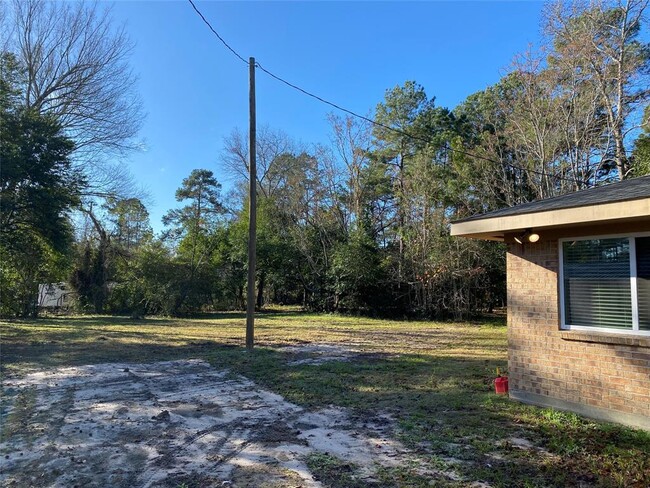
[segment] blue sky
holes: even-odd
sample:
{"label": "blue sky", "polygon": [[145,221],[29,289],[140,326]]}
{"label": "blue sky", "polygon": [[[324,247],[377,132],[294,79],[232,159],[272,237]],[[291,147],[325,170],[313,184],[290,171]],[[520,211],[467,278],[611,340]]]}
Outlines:
{"label": "blue sky", "polygon": [[[267,69],[308,90],[359,113],[368,114],[384,96],[386,90],[411,79],[423,85],[429,97],[436,96],[436,104],[453,108],[470,94],[494,83],[501,77],[514,55],[540,39],[541,1],[479,2],[232,2],[200,1],[195,3],[221,35],[244,57],[253,56]],[[119,2],[112,6],[114,21],[123,22],[135,46],[132,59],[147,117],[141,134],[147,149],[132,155],[127,161],[135,178],[147,188],[153,199],[149,206],[153,228],[160,231],[162,214],[176,205],[173,192],[194,168],[210,168],[227,189],[230,184],[219,162],[223,138],[235,127],[247,129],[248,68],[221,45],[186,2]],[[329,129],[325,117],[332,109],[289,88],[257,71],[258,124],[280,129],[303,143],[327,142]]]}

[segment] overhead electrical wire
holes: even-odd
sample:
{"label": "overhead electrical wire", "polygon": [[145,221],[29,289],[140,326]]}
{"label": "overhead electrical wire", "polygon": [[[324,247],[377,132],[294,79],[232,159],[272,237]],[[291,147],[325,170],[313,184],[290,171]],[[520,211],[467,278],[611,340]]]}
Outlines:
{"label": "overhead electrical wire", "polygon": [[[256,61],[254,66],[276,80],[304,94],[336,109],[343,112],[374,125],[415,140],[429,144],[433,142],[429,139],[411,134],[401,129],[389,126],[345,108],[333,102],[327,100],[296,85],[273,73]],[[452,147],[446,146],[445,150],[453,152],[469,157],[482,160],[500,165],[504,165],[514,170],[531,173],[573,183],[576,183],[578,180],[550,174],[540,171],[532,169],[526,169],[505,161],[499,161],[473,153]],[[219,34],[196,6],[193,0],[188,0],[194,10],[217,38],[232,54],[247,65],[250,63],[227,43],[223,37]]]}
{"label": "overhead electrical wire", "polygon": [[[304,94],[341,111],[368,122],[369,123],[401,135],[403,135],[411,139],[416,140],[429,144],[433,141],[429,139],[411,134],[401,129],[389,126],[352,111],[312,93],[298,86],[293,84],[269,71],[256,62],[256,66],[271,77]],[[451,148],[447,147],[446,149],[465,155],[495,163],[498,162],[482,156],[481,156],[464,152],[455,148]]]}
{"label": "overhead electrical wire", "polygon": [[210,23],[196,6],[192,0],[188,0],[192,7],[202,20],[227,49],[231,51],[236,57],[246,64],[249,62],[243,57],[224,40],[220,35],[212,26]]}

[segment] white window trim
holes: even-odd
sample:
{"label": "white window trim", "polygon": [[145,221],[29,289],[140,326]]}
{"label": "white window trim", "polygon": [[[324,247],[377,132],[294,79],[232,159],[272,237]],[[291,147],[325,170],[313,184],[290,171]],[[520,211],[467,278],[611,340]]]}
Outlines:
{"label": "white window trim", "polygon": [[[650,236],[650,232],[642,232],[640,233],[610,234],[603,235],[572,237],[558,239],[559,261],[558,265],[559,271],[560,321],[560,326],[561,330],[569,330],[599,332],[624,335],[650,336],[650,331],[645,331],[639,330],[639,323],[636,254],[635,237],[646,237]],[[628,238],[630,245],[630,276],[632,308],[632,329],[623,329],[600,327],[580,326],[567,324],[565,320],[564,268],[563,249],[563,243],[576,241],[600,239],[612,239],[615,238]]]}

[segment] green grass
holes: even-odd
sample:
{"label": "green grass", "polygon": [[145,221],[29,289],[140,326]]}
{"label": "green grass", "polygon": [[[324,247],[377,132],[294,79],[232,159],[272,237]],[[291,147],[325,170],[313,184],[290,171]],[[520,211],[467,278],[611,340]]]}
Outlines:
{"label": "green grass", "polygon": [[370,485],[357,477],[358,467],[352,463],[348,463],[333,456],[321,453],[315,453],[308,456],[307,461],[307,465],[316,480],[331,488],[363,488]]}
{"label": "green grass", "polygon": [[[428,482],[424,469],[453,472],[465,481],[484,481],[496,487],[571,486],[650,487],[650,434],[610,424],[596,422],[573,415],[521,404],[493,394],[491,383],[496,367],[506,368],[506,341],[504,321],[498,319],[474,323],[439,323],[419,321],[396,321],[284,312],[260,314],[256,322],[256,350],[252,355],[243,349],[244,317],[240,314],[214,314],[195,319],[149,319],[138,321],[115,317],[69,317],[0,323],[3,374],[22,374],[31,369],[116,361],[143,362],[184,358],[204,358],[217,367],[227,367],[309,409],[333,404],[350,408],[360,418],[388,411],[399,421],[396,435],[423,460],[423,470],[415,466],[381,470],[378,486],[426,486]],[[364,351],[354,361],[295,366],[289,364],[290,356],[277,350],[279,346],[307,343],[342,343]],[[337,460],[318,455],[307,461],[326,486],[350,486],[358,482],[353,465],[337,466]],[[513,438],[527,439],[534,448],[521,448]],[[22,417],[14,419],[17,426],[23,422]],[[464,485],[450,480],[449,486]]]}

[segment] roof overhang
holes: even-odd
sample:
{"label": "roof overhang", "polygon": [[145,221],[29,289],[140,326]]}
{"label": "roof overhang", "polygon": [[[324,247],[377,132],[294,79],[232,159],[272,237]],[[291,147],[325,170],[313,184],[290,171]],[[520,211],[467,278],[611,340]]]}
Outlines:
{"label": "roof overhang", "polygon": [[578,226],[605,224],[619,224],[650,219],[650,197],[641,199],[545,211],[504,216],[488,217],[451,223],[451,235],[471,238],[500,241],[504,241],[507,234],[522,232],[527,229],[533,229],[539,231],[554,229],[558,230]]}

